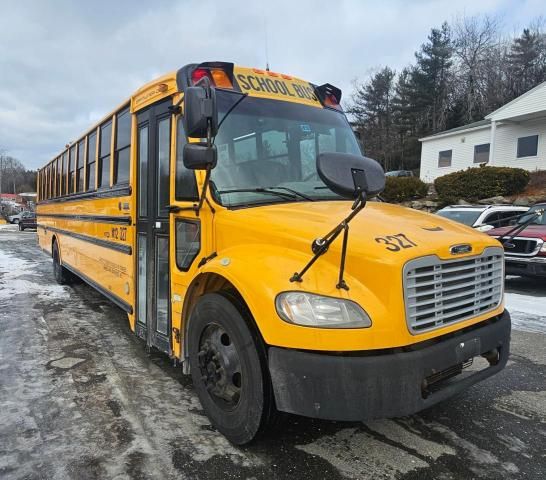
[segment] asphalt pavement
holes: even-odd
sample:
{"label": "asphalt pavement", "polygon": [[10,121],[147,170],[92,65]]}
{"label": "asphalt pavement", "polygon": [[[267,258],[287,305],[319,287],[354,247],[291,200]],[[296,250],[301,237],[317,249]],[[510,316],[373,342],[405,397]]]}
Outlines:
{"label": "asphalt pavement", "polygon": [[256,479],[482,479],[545,479],[546,467],[546,281],[507,279],[507,302],[514,318],[511,357],[505,371],[426,411],[410,417],[366,423],[335,423],[286,415],[269,435],[245,449],[233,446],[212,428],[198,401],[189,378],[162,353],[146,353],[143,343],[130,332],[125,314],[83,282],[70,287],[58,286],[53,278],[50,258],[37,249],[35,232],[16,232],[12,227],[0,226],[0,478],[5,479]]}

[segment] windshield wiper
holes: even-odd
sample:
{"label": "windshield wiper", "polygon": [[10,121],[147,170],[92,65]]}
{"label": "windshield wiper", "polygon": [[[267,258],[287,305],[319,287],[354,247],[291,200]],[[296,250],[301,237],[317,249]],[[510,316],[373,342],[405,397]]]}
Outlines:
{"label": "windshield wiper", "polygon": [[281,189],[291,193],[304,199],[310,201],[315,201],[315,199],[311,197],[296,190],[287,187],[281,186],[276,186],[272,187],[267,187],[268,190],[275,189]]}
{"label": "windshield wiper", "polygon": [[[259,187],[257,188],[242,188],[223,190],[219,190],[215,193],[221,194],[230,193],[262,193],[269,194],[283,198],[288,199],[295,200],[299,197],[297,195],[289,193],[279,192],[267,188]],[[276,186],[272,188],[277,188]]]}

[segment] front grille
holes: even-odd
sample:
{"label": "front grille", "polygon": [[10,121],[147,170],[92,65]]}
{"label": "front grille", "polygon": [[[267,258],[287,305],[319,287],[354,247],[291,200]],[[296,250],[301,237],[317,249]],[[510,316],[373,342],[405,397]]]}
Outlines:
{"label": "front grille", "polygon": [[503,240],[504,247],[506,254],[510,255],[527,256],[531,256],[536,254],[542,245],[543,241],[541,239],[517,237],[509,240]]}
{"label": "front grille", "polygon": [[504,273],[503,250],[497,247],[489,247],[479,256],[456,260],[442,260],[433,255],[412,260],[404,266],[404,290],[406,319],[410,332],[416,334],[468,319],[496,308],[502,300]]}

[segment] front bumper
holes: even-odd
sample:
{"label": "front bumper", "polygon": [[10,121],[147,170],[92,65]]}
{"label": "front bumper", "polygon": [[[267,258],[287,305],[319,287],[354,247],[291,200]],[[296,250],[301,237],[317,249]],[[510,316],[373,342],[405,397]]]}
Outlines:
{"label": "front bumper", "polygon": [[[458,333],[447,335],[438,342],[407,351],[374,355],[333,355],[271,347],[269,351],[269,366],[277,408],[282,411],[310,417],[333,420],[358,421],[409,415],[431,406],[458,393],[472,385],[500,371],[506,364],[509,354],[510,332],[511,328],[509,312],[505,311],[502,315],[490,320],[486,324]],[[424,380],[439,372],[449,371],[467,360],[495,350],[499,352],[497,363],[458,380],[456,376],[425,398],[422,389]]]}
{"label": "front bumper", "polygon": [[514,257],[506,255],[505,258],[505,273],[512,275],[537,276],[542,277],[546,277],[546,257],[530,257],[526,258],[520,257]]}

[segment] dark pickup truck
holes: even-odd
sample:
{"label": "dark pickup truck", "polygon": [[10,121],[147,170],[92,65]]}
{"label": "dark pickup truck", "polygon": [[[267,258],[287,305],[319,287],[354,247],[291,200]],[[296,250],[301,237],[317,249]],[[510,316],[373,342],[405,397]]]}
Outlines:
{"label": "dark pickup truck", "polygon": [[37,223],[36,214],[33,212],[25,212],[21,217],[18,224],[19,228],[20,231],[24,231],[27,228],[37,229]]}
{"label": "dark pickup truck", "polygon": [[[504,247],[505,253],[505,266],[506,274],[537,277],[546,277],[546,202],[542,202],[533,206],[519,219],[517,224],[522,225],[529,222],[522,230],[518,232],[514,238],[509,238],[515,233],[514,228],[518,225],[503,227],[487,231],[488,234],[500,240]],[[511,229],[514,233],[510,233]]]}

